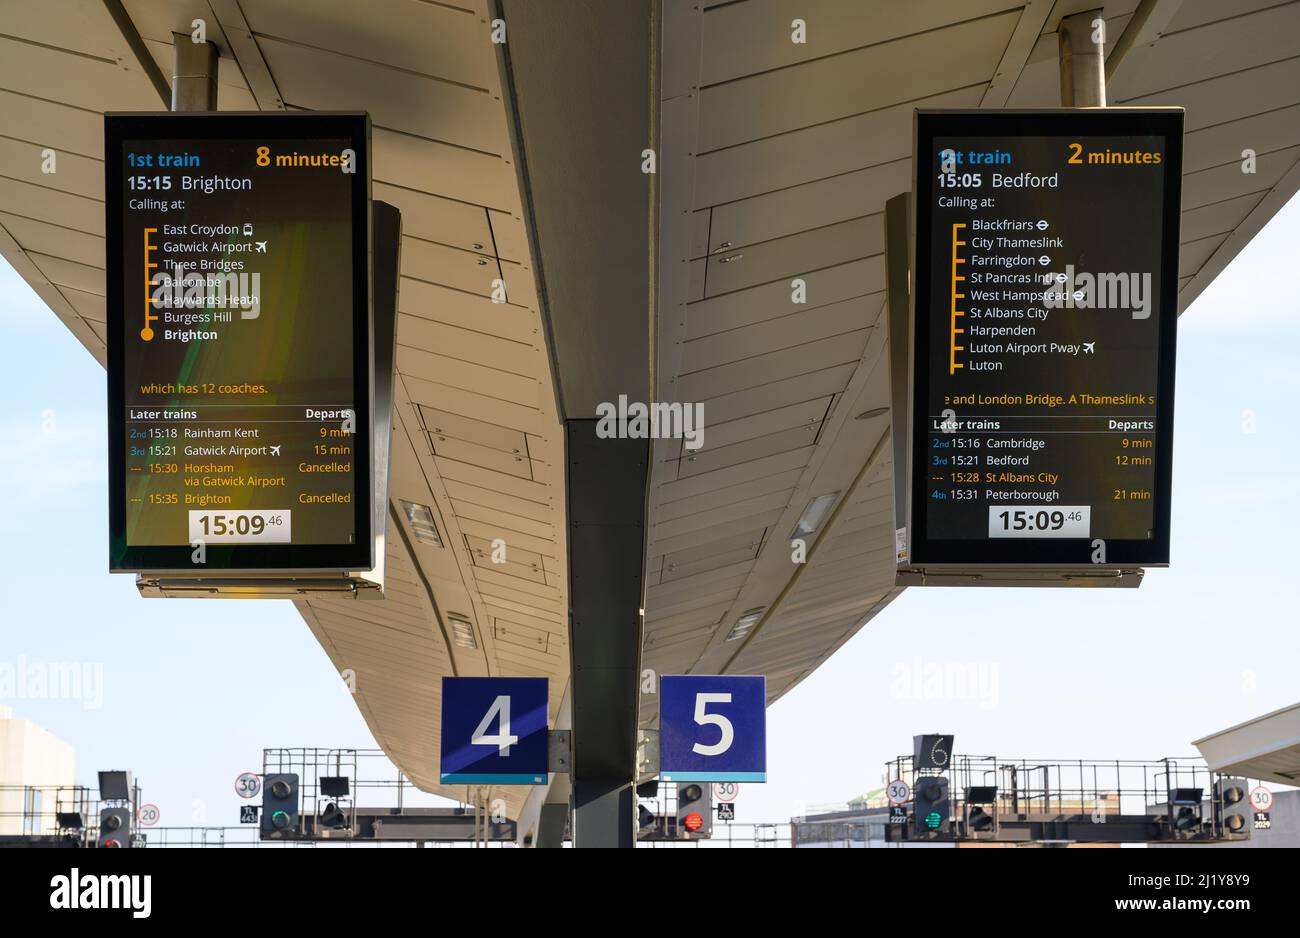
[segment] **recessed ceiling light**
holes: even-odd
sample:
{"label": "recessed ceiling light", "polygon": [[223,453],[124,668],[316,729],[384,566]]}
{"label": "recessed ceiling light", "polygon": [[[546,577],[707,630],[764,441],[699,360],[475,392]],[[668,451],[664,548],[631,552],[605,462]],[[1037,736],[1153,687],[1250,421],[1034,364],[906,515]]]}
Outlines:
{"label": "recessed ceiling light", "polygon": [[428,505],[398,499],[401,505],[410,525],[413,534],[418,541],[440,548],[444,546],[436,525],[432,510]]}
{"label": "recessed ceiling light", "polygon": [[854,420],[864,420],[871,419],[889,413],[890,407],[878,407],[860,413],[855,416]]}
{"label": "recessed ceiling light", "polygon": [[747,636],[763,615],[766,607],[759,607],[743,613],[726,637],[725,641],[729,642],[738,640]]}
{"label": "recessed ceiling light", "polygon": [[819,529],[839,493],[835,492],[813,498],[808,504],[791,534],[790,539],[801,538],[813,533]]}
{"label": "recessed ceiling light", "polygon": [[448,612],[447,618],[451,628],[453,641],[459,646],[471,649],[477,649],[477,642],[473,626],[469,619],[461,614]]}

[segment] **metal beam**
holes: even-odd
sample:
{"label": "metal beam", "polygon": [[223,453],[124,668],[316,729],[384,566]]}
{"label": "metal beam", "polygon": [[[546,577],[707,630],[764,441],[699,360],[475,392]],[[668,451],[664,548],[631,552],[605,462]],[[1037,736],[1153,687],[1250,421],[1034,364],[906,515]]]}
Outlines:
{"label": "metal beam", "polygon": [[912,352],[911,339],[912,214],[911,193],[903,193],[887,200],[885,208],[886,250],[886,287],[888,319],[891,408],[891,437],[894,492],[894,525],[896,532],[904,530],[908,522],[907,485],[910,462],[909,444],[911,415],[909,406],[910,366]]}
{"label": "metal beam", "polygon": [[103,0],[105,7],[138,64],[159,95],[164,104],[170,104],[171,90],[167,78],[154,60],[133,21],[120,0]]}
{"label": "metal beam", "polygon": [[[523,0],[491,0],[490,12],[505,21],[505,42],[499,48],[541,304],[565,423],[572,718],[572,829],[575,846],[635,846],[635,770],[649,441],[596,436],[601,404],[653,401],[651,362],[655,291],[658,146],[658,0],[568,0],[562,17],[550,5]],[[551,841],[560,812],[538,806],[538,834]]]}
{"label": "metal beam", "polygon": [[914,837],[906,826],[885,826],[885,841],[890,842],[977,844],[982,843],[1075,843],[1110,844],[1133,843],[1204,844],[1239,840],[1244,838],[1219,836],[1204,826],[1193,834],[1177,834],[1171,830],[1167,818],[1157,815],[1107,815],[1100,824],[1089,814],[999,819],[996,831],[975,835],[963,835],[958,832],[934,838]]}
{"label": "metal beam", "polygon": [[1151,46],[1157,42],[1182,5],[1182,0],[1141,0],[1122,33],[1114,43],[1106,60],[1106,80],[1110,81],[1125,58],[1134,48]]}
{"label": "metal beam", "polygon": [[285,105],[253,32],[246,20],[237,0],[210,0],[210,4],[228,45],[227,51],[239,67],[260,110],[286,110]]}
{"label": "metal beam", "polygon": [[562,846],[569,819],[570,812],[568,804],[556,804],[548,803],[541,806],[534,840],[532,845],[537,848],[558,848]]}
{"label": "metal beam", "polygon": [[1063,107],[1106,107],[1104,43],[1095,41],[1097,27],[1093,24],[1102,18],[1102,9],[1097,9],[1064,17],[1058,28],[1060,67],[1061,101]]}
{"label": "metal beam", "polygon": [[[560,848],[568,825],[572,790],[570,776],[566,773],[550,774],[548,786],[535,786],[531,788],[518,815],[517,826],[518,842],[521,847]],[[558,731],[572,731],[572,685],[566,687],[556,713],[553,730]]]}
{"label": "metal beam", "polygon": [[195,42],[188,33],[173,33],[174,56],[171,83],[171,111],[215,111],[217,107],[217,68],[218,56],[215,44],[208,42]]}
{"label": "metal beam", "polygon": [[567,0],[559,16],[553,5],[532,0],[494,0],[506,24],[506,41],[502,46],[507,96],[513,104],[526,211],[535,246],[536,269],[565,420],[595,417],[597,405],[626,393],[632,401],[646,401],[650,390],[650,311],[652,307],[653,217],[657,173],[643,172],[644,150],[656,148],[654,81],[655,0]]}
{"label": "metal beam", "polygon": [[1023,9],[1016,27],[981,101],[981,108],[1004,108],[1020,78],[1055,4],[1055,0],[1030,0]]}
{"label": "metal beam", "polygon": [[575,846],[632,847],[635,843],[636,803],[635,792],[640,653],[642,642],[641,604],[644,591],[643,563],[645,538],[644,517],[649,449],[648,440],[597,437],[597,420],[571,420],[566,423],[566,475],[569,516],[568,523],[572,715],[573,725],[573,834]]}
{"label": "metal beam", "polygon": [[353,814],[353,827],[349,831],[322,827],[317,817],[308,814],[301,817],[301,833],[284,839],[314,841],[370,841],[374,840],[460,842],[476,841],[513,842],[516,838],[515,822],[483,820],[471,809],[453,808],[371,808],[357,807]]}

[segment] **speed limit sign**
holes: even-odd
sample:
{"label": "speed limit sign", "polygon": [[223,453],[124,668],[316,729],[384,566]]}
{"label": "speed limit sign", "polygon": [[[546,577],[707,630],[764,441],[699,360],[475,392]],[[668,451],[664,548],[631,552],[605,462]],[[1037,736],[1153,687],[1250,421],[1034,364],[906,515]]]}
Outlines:
{"label": "speed limit sign", "polygon": [[138,809],[137,818],[139,823],[143,826],[154,826],[160,821],[160,811],[156,805],[152,804],[144,804]]}
{"label": "speed limit sign", "polygon": [[887,785],[886,792],[889,802],[893,805],[901,805],[910,801],[911,793],[909,785],[905,782],[901,780],[894,780]]}
{"label": "speed limit sign", "polygon": [[1273,795],[1271,791],[1262,785],[1254,787],[1250,794],[1250,802],[1253,809],[1258,812],[1269,812],[1273,804]]}
{"label": "speed limit sign", "polygon": [[738,797],[739,789],[739,784],[734,782],[718,782],[712,784],[712,791],[713,797],[716,802],[725,804],[734,803]]}
{"label": "speed limit sign", "polygon": [[250,799],[257,797],[261,790],[261,780],[258,774],[251,772],[243,772],[235,779],[235,791],[241,798]]}

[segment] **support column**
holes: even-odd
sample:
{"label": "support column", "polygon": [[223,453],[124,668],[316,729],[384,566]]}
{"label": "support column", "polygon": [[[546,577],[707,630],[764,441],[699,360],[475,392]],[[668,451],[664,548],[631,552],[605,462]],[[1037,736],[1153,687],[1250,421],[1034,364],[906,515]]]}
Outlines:
{"label": "support column", "polygon": [[[571,794],[571,779],[569,773],[552,771],[548,786],[532,786],[520,810],[516,827],[518,844],[523,847],[544,848],[561,848],[569,821]],[[572,684],[567,684],[555,716],[554,731],[568,731],[572,741]]]}
{"label": "support column", "polygon": [[640,610],[643,583],[644,511],[649,448],[647,439],[597,438],[595,419],[566,420],[572,711],[574,749],[572,807],[574,845],[580,847],[633,847],[636,829],[636,751],[641,633]]}
{"label": "support column", "polygon": [[569,816],[569,806],[565,804],[548,804],[541,805],[537,826],[535,842],[533,846],[537,848],[550,849],[562,847]]}
{"label": "support column", "polygon": [[1102,9],[1065,16],[1058,27],[1061,93],[1062,107],[1106,107],[1104,42],[1093,41],[1099,29],[1093,24],[1102,19]]}
{"label": "support column", "polygon": [[658,0],[567,0],[561,17],[552,4],[529,0],[488,0],[492,15],[505,21],[506,42],[497,45],[519,176],[565,435],[572,721],[572,829],[574,846],[634,847],[637,802],[634,794],[649,440],[596,437],[597,416],[619,401],[650,403],[654,294],[652,275],[657,266],[654,207],[658,204],[657,172],[646,151],[657,152]]}
{"label": "support column", "polygon": [[216,46],[210,42],[195,42],[188,33],[173,33],[174,54],[171,81],[172,94],[171,111],[215,111],[217,107],[217,68],[218,56]]}

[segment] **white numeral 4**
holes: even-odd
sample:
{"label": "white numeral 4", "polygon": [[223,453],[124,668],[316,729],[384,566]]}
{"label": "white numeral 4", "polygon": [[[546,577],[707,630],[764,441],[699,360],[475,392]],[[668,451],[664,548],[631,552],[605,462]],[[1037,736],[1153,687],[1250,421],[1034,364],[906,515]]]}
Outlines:
{"label": "white numeral 4", "polygon": [[[510,734],[510,696],[502,695],[497,697],[474,732],[471,739],[472,745],[497,745],[500,756],[508,757],[512,746],[518,742],[518,737]],[[487,735],[495,717],[499,717],[499,733],[495,735]]]}

